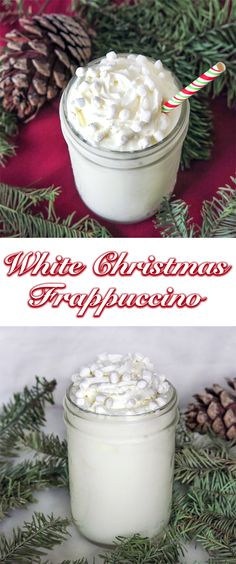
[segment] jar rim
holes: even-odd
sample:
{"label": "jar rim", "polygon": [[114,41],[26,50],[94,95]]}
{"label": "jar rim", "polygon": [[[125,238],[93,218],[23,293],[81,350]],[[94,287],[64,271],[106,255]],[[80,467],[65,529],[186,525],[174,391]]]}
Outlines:
{"label": "jar rim", "polygon": [[167,380],[171,388],[171,396],[167,403],[163,407],[158,407],[155,411],[151,411],[142,413],[132,414],[101,414],[86,410],[80,407],[75,403],[71,397],[71,390],[74,384],[73,385],[73,381],[67,389],[64,400],[64,408],[66,408],[74,415],[83,419],[100,421],[101,422],[108,421],[108,419],[111,423],[116,422],[136,422],[144,418],[147,419],[156,418],[157,416],[161,416],[169,412],[173,408],[177,405],[178,398],[176,388]]}
{"label": "jar rim", "polygon": [[[74,140],[84,148],[95,154],[107,159],[126,160],[131,160],[140,159],[140,157],[149,156],[168,147],[171,142],[177,137],[183,126],[187,117],[188,117],[190,105],[188,100],[185,100],[181,105],[181,110],[179,118],[175,126],[163,140],[154,144],[144,149],[139,149],[132,151],[122,151],[110,149],[98,146],[95,147],[82,137],[79,132],[75,130],[68,118],[67,107],[67,100],[69,92],[72,86],[77,79],[76,75],[74,75],[69,82],[62,94],[60,105],[60,111],[64,117],[67,128]],[[105,58],[100,56],[100,58],[94,59],[84,66],[85,69],[100,63],[99,62]],[[178,79],[172,71],[171,72],[180,90],[183,86]],[[118,56],[123,57],[127,57],[128,53],[118,53]],[[149,57],[145,57],[152,62],[156,62],[154,58]],[[168,71],[168,68],[164,66]]]}

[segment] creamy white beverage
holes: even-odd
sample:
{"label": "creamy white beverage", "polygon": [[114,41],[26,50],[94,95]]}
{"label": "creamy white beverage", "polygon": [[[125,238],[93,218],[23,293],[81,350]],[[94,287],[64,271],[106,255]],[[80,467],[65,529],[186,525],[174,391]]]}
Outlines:
{"label": "creamy white beverage", "polygon": [[171,508],[174,456],[175,430],[177,419],[177,401],[175,389],[162,375],[157,373],[149,359],[139,354],[115,355],[103,353],[91,365],[85,366],[73,377],[73,382],[68,391],[64,403],[67,432],[71,507],[74,520],[83,535],[95,542],[110,545],[117,536],[138,533],[152,537],[161,532],[168,522]]}
{"label": "creamy white beverage", "polygon": [[162,198],[173,191],[180,160],[182,144],[188,128],[189,107],[188,102],[166,114],[161,111],[162,103],[178,92],[180,86],[171,72],[163,66],[161,61],[154,61],[142,55],[121,55],[111,52],[101,59],[94,61],[86,67],[78,68],[75,76],[70,82],[61,100],[60,113],[62,130],[68,145],[76,185],[83,200],[97,214],[111,220],[126,222],[135,222],[153,215],[159,206]]}

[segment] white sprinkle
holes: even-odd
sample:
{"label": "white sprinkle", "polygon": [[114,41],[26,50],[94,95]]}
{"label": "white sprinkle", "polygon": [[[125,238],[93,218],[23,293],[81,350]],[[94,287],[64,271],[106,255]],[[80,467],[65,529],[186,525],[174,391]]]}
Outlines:
{"label": "white sprinkle", "polygon": [[141,96],[145,96],[147,94],[147,90],[145,86],[143,85],[139,85],[137,89],[137,93]]}
{"label": "white sprinkle", "polygon": [[80,108],[83,108],[85,105],[85,99],[83,98],[78,98],[75,100],[75,104]]}
{"label": "white sprinkle", "polygon": [[107,57],[108,61],[112,61],[116,59],[117,58],[117,54],[113,51],[108,52],[106,55],[106,59]]}
{"label": "white sprinkle", "polygon": [[108,397],[105,402],[105,406],[107,409],[111,409],[113,406],[113,399],[110,397]]}
{"label": "white sprinkle", "polygon": [[140,114],[140,118],[141,122],[148,123],[150,121],[151,117],[151,111],[145,110],[141,110]]}
{"label": "white sprinkle", "polygon": [[159,60],[157,60],[154,65],[155,67],[158,71],[162,70],[163,66],[161,61]]}
{"label": "white sprinkle", "polygon": [[147,382],[145,380],[141,379],[142,380],[139,380],[137,384],[138,388],[143,389],[147,387]]}
{"label": "white sprinkle", "polygon": [[158,131],[155,131],[153,135],[155,138],[157,142],[161,142],[163,139],[163,135],[160,131],[156,130]]}
{"label": "white sprinkle", "polygon": [[90,368],[88,367],[82,367],[80,371],[80,373],[79,373],[81,378],[87,378],[85,377],[90,376]]}
{"label": "white sprinkle", "polygon": [[114,371],[114,367],[112,363],[111,365],[105,365],[102,369],[103,373],[110,373]]}
{"label": "white sprinkle", "polygon": [[146,96],[145,96],[142,101],[141,104],[143,109],[145,110],[149,110],[150,108],[150,101],[148,97]]}
{"label": "white sprinkle", "polygon": [[119,114],[119,117],[122,122],[124,122],[128,120],[130,116],[130,113],[128,109],[122,109]]}
{"label": "white sprinkle", "polygon": [[76,70],[76,76],[79,78],[83,77],[85,73],[85,69],[82,67],[78,67]]}
{"label": "white sprinkle", "polygon": [[119,374],[116,372],[111,372],[110,377],[110,382],[113,384],[115,384],[119,382],[120,378]]}

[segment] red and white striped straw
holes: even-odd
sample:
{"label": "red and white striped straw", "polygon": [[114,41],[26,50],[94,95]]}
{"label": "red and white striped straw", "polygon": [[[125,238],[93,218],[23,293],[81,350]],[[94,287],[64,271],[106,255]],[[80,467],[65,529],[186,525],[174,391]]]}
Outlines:
{"label": "red and white striped straw", "polygon": [[204,87],[210,82],[214,80],[221,74],[225,71],[226,68],[223,62],[219,62],[213,66],[199,77],[187,86],[180,91],[174,96],[167,101],[162,105],[162,112],[166,113],[171,111],[177,107],[181,104],[187,99],[189,98],[199,90]]}

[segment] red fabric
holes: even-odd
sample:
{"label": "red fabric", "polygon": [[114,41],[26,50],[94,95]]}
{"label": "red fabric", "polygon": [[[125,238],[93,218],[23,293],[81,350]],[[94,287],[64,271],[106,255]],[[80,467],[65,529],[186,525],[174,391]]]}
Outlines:
{"label": "red fabric", "polygon": [[[57,203],[57,212],[60,217],[65,217],[76,209],[78,218],[88,213],[93,217],[96,217],[82,203],[75,187],[66,145],[61,133],[58,112],[58,99],[42,109],[36,119],[29,123],[20,127],[20,133],[16,140],[18,146],[17,155],[9,160],[6,167],[0,171],[1,175],[1,181],[12,185],[21,186],[46,187],[52,185],[61,186],[62,192]],[[227,109],[225,97],[221,97],[212,102],[215,130],[212,157],[210,161],[197,161],[193,162],[190,170],[179,172],[175,193],[179,197],[183,198],[187,203],[191,204],[191,214],[195,221],[199,223],[202,200],[212,198],[218,187],[225,185],[229,180],[230,175],[235,174],[235,144],[234,117],[233,112]],[[158,236],[158,232],[154,227],[152,218],[141,223],[129,225],[115,224],[99,220],[107,226],[114,237],[153,237]],[[53,0],[46,9],[47,12],[59,12],[66,11],[67,0],[59,1]],[[7,26],[1,25],[0,35],[2,38],[7,29]]]}

